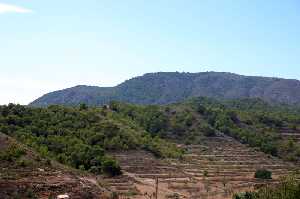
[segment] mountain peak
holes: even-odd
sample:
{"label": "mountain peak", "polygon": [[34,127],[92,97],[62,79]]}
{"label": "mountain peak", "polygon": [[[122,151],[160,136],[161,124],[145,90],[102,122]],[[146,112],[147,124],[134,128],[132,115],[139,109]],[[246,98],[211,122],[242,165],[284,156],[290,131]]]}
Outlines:
{"label": "mountain peak", "polygon": [[269,77],[247,76],[226,72],[219,72],[210,71],[206,72],[193,73],[183,72],[165,72],[147,73],[142,76],[135,77],[124,82],[114,87],[102,87],[82,85],[78,85],[74,87],[50,93],[45,95],[31,103],[32,106],[45,106],[53,104],[76,105],[81,103],[85,103],[93,105],[101,105],[107,103],[112,100],[124,101],[125,102],[141,104],[167,104],[185,100],[186,98],[203,96],[205,97],[231,99],[246,98],[258,98],[271,103],[300,104],[300,82],[297,80],[293,80]]}

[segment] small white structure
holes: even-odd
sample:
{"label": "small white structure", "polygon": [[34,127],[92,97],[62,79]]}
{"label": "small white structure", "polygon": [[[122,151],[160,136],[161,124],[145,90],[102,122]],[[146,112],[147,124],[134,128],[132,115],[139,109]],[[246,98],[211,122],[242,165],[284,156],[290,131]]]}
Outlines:
{"label": "small white structure", "polygon": [[61,195],[59,195],[58,194],[57,199],[69,199],[70,198],[69,195],[65,194]]}

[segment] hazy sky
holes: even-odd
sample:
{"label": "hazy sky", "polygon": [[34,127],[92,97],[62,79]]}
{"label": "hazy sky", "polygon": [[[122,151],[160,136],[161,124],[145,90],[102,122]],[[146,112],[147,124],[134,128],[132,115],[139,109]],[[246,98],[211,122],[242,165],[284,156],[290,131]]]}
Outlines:
{"label": "hazy sky", "polygon": [[292,0],[180,0],[46,0],[0,0],[0,104],[11,102],[25,104],[48,92],[81,84],[104,86],[113,86],[131,77],[148,72],[169,71],[200,72],[205,71],[225,71],[248,75],[275,76],[300,79],[300,0]]}

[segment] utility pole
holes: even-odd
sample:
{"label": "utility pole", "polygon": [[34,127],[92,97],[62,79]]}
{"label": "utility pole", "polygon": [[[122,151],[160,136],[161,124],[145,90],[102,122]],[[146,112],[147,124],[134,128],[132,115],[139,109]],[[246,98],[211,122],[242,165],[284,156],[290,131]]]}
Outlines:
{"label": "utility pole", "polygon": [[155,194],[155,199],[158,199],[158,178],[157,176],[156,181]]}

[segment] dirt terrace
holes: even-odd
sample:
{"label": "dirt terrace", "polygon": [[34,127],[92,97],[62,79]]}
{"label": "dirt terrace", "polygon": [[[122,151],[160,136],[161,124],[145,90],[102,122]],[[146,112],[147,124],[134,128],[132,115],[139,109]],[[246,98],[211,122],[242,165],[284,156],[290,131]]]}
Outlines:
{"label": "dirt terrace", "polygon": [[[158,160],[149,153],[141,151],[137,151],[114,153],[113,154],[120,162],[124,175],[113,180],[109,179],[107,185],[114,191],[121,194],[125,198],[151,198],[144,195],[152,195],[155,191],[156,180],[158,177],[158,182],[159,191],[158,198],[186,198],[190,199],[197,198],[202,198],[221,199],[231,198],[233,192],[240,191],[249,190],[267,183],[268,184],[278,183],[279,177],[292,173],[296,168],[293,164],[287,163],[241,144],[231,138],[219,136],[220,137],[206,138],[201,145],[182,146],[188,151],[182,160],[178,160],[171,159],[165,160]],[[261,167],[272,171],[274,179],[265,181],[254,178],[254,172]]]}
{"label": "dirt terrace", "polygon": [[300,143],[300,130],[297,129],[283,128],[281,129],[280,130],[280,134],[282,138],[287,139],[292,139],[299,143]]}

